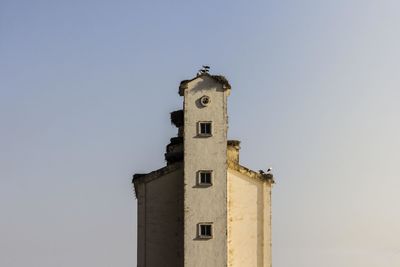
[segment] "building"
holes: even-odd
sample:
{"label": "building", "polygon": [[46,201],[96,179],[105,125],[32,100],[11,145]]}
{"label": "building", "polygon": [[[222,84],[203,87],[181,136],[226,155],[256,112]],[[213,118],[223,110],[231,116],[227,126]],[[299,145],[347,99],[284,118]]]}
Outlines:
{"label": "building", "polygon": [[178,136],[172,138],[166,149],[165,158],[167,163],[165,167],[146,174],[134,174],[133,182],[138,203],[138,267],[267,267],[271,267],[271,188],[274,181],[271,173],[255,172],[239,164],[239,141],[227,139],[228,120],[227,111],[227,99],[231,90],[230,84],[223,76],[211,75],[205,70],[190,80],[181,81],[178,94],[183,97],[183,109],[171,113],[171,121],[178,129]]}

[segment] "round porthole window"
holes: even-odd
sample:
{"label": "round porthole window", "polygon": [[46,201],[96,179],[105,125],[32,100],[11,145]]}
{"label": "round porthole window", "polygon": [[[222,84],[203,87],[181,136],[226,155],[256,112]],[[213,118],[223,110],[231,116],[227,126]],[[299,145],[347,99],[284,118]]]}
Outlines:
{"label": "round porthole window", "polygon": [[208,96],[204,96],[200,98],[200,102],[202,106],[207,106],[210,102],[210,97]]}

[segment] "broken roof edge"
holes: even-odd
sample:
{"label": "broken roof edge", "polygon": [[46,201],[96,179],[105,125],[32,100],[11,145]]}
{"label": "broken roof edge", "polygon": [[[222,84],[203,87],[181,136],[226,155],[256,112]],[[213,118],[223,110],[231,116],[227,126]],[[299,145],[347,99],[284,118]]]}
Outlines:
{"label": "broken roof edge", "polygon": [[265,180],[269,182],[270,184],[274,184],[275,183],[273,175],[270,173],[260,174],[262,173],[256,172],[254,171],[237,163],[233,161],[228,161],[228,169],[234,170],[248,177],[258,179],[265,181]]}
{"label": "broken roof edge", "polygon": [[181,168],[183,168],[183,162],[177,162],[163,167],[159,169],[153,171],[146,174],[138,173],[134,174],[132,178],[132,183],[134,186],[135,194],[136,198],[138,196],[137,191],[137,185],[142,183],[145,182],[149,182],[161,177],[165,175],[180,169]]}
{"label": "broken roof edge", "polygon": [[231,89],[231,86],[229,82],[224,76],[220,75],[211,75],[207,73],[203,73],[203,74],[197,76],[189,80],[182,80],[179,86],[179,95],[182,96],[184,95],[184,91],[187,87],[187,84],[190,82],[195,80],[196,79],[204,76],[209,77],[213,79],[224,86],[224,89]]}

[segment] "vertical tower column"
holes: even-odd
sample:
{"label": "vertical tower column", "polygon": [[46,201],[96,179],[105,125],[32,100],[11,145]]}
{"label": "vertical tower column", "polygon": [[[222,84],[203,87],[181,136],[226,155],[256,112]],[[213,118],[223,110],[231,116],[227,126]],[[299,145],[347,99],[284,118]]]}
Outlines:
{"label": "vertical tower column", "polygon": [[227,265],[227,98],[231,87],[220,80],[221,76],[214,76],[203,74],[190,81],[182,83],[179,91],[184,97],[184,267],[191,267],[205,266],[210,267],[222,267]]}

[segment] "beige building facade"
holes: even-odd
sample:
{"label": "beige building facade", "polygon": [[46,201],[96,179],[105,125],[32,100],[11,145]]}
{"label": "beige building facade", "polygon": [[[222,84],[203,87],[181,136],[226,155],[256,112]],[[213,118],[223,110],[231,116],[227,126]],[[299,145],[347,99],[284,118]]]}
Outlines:
{"label": "beige building facade", "polygon": [[239,164],[239,141],[227,139],[228,120],[227,111],[227,100],[231,90],[230,84],[223,76],[211,75],[206,72],[201,72],[194,79],[182,81],[179,87],[179,93],[183,98],[183,109],[171,113],[171,121],[178,129],[178,136],[172,138],[166,149],[165,157],[167,165],[161,169],[145,174],[134,174],[133,180],[138,206],[138,267],[225,267],[271,267],[271,188],[274,181],[271,173],[255,172]]}

